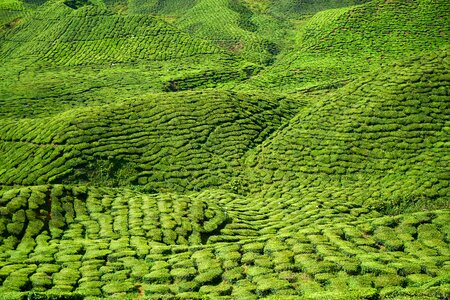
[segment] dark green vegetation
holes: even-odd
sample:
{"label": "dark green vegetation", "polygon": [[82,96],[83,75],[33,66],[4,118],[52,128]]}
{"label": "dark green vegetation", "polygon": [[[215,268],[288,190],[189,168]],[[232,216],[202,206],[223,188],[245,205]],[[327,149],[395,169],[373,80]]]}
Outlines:
{"label": "dark green vegetation", "polygon": [[0,0],[0,299],[243,299],[449,299],[450,289],[450,3],[446,0],[333,1],[257,0]]}

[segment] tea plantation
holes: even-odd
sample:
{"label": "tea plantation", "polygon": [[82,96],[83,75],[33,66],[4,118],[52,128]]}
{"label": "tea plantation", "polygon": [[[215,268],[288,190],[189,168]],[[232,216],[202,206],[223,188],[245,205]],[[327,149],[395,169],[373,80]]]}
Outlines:
{"label": "tea plantation", "polygon": [[359,1],[309,0],[0,0],[0,300],[27,299],[408,299],[450,299],[450,3],[446,0],[363,0]]}

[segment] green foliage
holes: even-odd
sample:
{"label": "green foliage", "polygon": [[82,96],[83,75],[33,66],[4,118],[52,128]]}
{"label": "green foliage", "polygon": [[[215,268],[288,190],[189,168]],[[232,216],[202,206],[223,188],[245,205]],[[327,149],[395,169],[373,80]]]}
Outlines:
{"label": "green foliage", "polygon": [[152,271],[146,275],[145,275],[143,279],[147,282],[150,283],[154,283],[159,284],[166,283],[170,282],[171,278],[171,276],[168,270],[166,269],[157,269],[159,270]]}
{"label": "green foliage", "polygon": [[[240,1],[232,0],[198,0],[193,7],[186,11],[176,23],[179,27],[196,36],[214,41],[218,45],[237,55],[241,55],[245,58],[251,61],[262,64],[266,64],[270,62],[273,54],[277,53],[278,44],[280,41],[276,35],[263,35],[265,23],[260,27],[255,19],[252,11]],[[269,15],[264,15],[276,28],[276,32],[282,28],[280,22],[276,19]]]}
{"label": "green foliage", "polygon": [[[198,190],[223,184],[239,170],[233,167],[239,163],[239,157],[273,130],[281,123],[283,114],[293,114],[286,109],[280,108],[275,101],[262,94],[253,95],[214,91],[205,92],[189,92],[173,95],[168,100],[166,94],[148,95],[144,98],[135,98],[132,106],[127,102],[119,103],[99,108],[94,112],[89,109],[79,111],[73,116],[63,121],[68,127],[59,131],[55,128],[53,142],[67,146],[57,146],[57,150],[50,146],[29,145],[32,151],[46,151],[43,160],[36,160],[32,157],[22,157],[22,160],[12,161],[8,160],[8,165],[20,164],[14,169],[24,173],[20,180],[31,180],[24,171],[32,165],[38,164],[46,167],[36,169],[36,176],[45,181],[50,179],[49,170],[56,167],[62,170],[52,178],[56,181],[75,182],[90,182],[103,186],[140,185],[143,181],[148,192]],[[100,119],[109,120],[107,126],[96,124],[97,114],[103,115]],[[84,144],[98,139],[103,140],[92,148]],[[0,180],[15,180],[7,173],[0,176]],[[175,126],[180,126],[179,134],[175,136],[171,134]],[[116,114],[121,110],[127,117],[123,119]],[[84,143],[80,143],[77,136],[83,136]],[[63,116],[54,119],[56,125]],[[217,222],[211,222],[211,228],[217,226]],[[228,133],[235,131],[239,138]],[[142,147],[150,142],[154,146]],[[253,119],[247,119],[248,115],[253,115]],[[122,130],[123,126],[128,127],[126,131]],[[142,146],[133,146],[134,142]],[[51,220],[57,222],[60,218]],[[205,168],[208,164],[212,168]],[[110,135],[113,130],[116,134]],[[60,154],[67,150],[65,155]],[[71,137],[65,132],[70,132]]]}
{"label": "green foliage", "polygon": [[[450,8],[448,2],[443,0],[438,2],[420,1],[403,2],[396,1],[302,1],[282,0],[274,4],[274,10],[285,14],[291,11],[294,15],[301,14],[319,12],[294,23],[296,28],[291,37],[288,49],[276,60],[275,64],[254,82],[263,87],[268,85],[284,90],[295,90],[317,86],[328,88],[339,87],[343,79],[351,80],[358,77],[362,73],[376,69],[380,66],[411,55],[432,49],[437,50],[444,45],[448,45],[448,36],[441,34],[449,29],[448,12]],[[347,6],[351,4],[364,3],[363,5]],[[334,9],[323,10],[327,6]],[[434,25],[431,31],[429,23]]]}
{"label": "green foliage", "polygon": [[293,0],[281,0],[277,1],[266,1],[271,3],[267,7],[272,11],[277,14],[288,14],[294,17],[299,18],[304,17],[308,15],[314,14],[320,11],[341,7],[355,5],[367,2],[370,0],[347,0],[341,1],[331,0],[314,0],[316,1],[310,0],[297,1]]}
{"label": "green foliage", "polygon": [[65,3],[64,4],[68,6],[73,9],[77,9],[83,6],[88,5],[92,5],[92,3],[88,0],[67,0],[63,2]]}
{"label": "green foliage", "polygon": [[0,218],[0,299],[354,299],[449,299],[450,270],[449,155],[449,6],[448,1],[393,1],[195,0],[178,1],[108,0],[9,0],[0,2]]}

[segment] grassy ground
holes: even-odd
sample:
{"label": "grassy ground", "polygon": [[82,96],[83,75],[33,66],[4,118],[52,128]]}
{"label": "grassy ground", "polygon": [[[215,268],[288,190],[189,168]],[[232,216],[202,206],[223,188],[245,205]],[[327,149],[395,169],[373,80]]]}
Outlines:
{"label": "grassy ground", "polygon": [[0,0],[0,245],[0,299],[351,299],[447,299],[450,295],[450,167],[450,59],[449,1],[308,1],[198,0],[194,1],[88,0]]}

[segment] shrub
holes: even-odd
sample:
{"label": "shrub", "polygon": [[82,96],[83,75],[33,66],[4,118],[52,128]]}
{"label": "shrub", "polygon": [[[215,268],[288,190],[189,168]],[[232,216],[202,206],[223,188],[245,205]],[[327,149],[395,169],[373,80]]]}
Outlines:
{"label": "shrub", "polygon": [[143,277],[144,282],[160,284],[168,283],[170,282],[172,277],[171,276],[168,269],[157,269],[159,270],[152,271]]}
{"label": "shrub", "polygon": [[206,269],[202,272],[198,272],[200,273],[193,279],[197,282],[203,285],[211,283],[215,283],[216,281],[220,280],[220,276],[222,275],[223,271],[220,267],[214,267],[216,268]]}
{"label": "shrub", "polygon": [[378,242],[382,244],[390,251],[398,251],[403,250],[403,243],[399,238],[398,240],[397,235],[393,229],[388,227],[383,226],[379,226],[375,231],[374,235],[374,239]]}
{"label": "shrub", "polygon": [[44,292],[30,292],[26,294],[26,299],[35,300],[54,300],[58,299],[63,300],[80,300],[85,299],[83,295],[79,293],[69,292],[51,292],[48,291]]}
{"label": "shrub", "polygon": [[195,268],[175,268],[177,269],[173,269],[170,271],[170,275],[176,280],[189,280],[193,279],[197,272]]}
{"label": "shrub", "polygon": [[115,282],[119,282],[127,280],[130,272],[129,270],[116,270],[118,271],[107,273],[102,275],[101,279],[105,282],[108,281]]}
{"label": "shrub", "polygon": [[256,243],[252,243],[246,244],[242,246],[242,250],[244,253],[251,252],[262,253],[263,249],[264,249],[265,243],[261,242],[254,242]]}
{"label": "shrub", "polygon": [[81,275],[79,271],[75,269],[67,268],[62,268],[58,273],[54,273],[53,276],[53,282],[55,286],[60,285],[66,285],[73,286],[77,282]]}
{"label": "shrub", "polygon": [[372,273],[377,275],[386,274],[395,274],[397,273],[395,269],[389,267],[379,262],[375,261],[366,260],[361,262],[361,272],[364,273]]}
{"label": "shrub", "polygon": [[406,276],[411,274],[420,273],[421,273],[422,269],[421,265],[416,262],[412,261],[399,261],[397,262],[389,263],[388,266],[393,268],[397,270],[398,275],[402,276]]}
{"label": "shrub", "polygon": [[380,275],[375,278],[374,283],[375,287],[377,288],[381,288],[389,286],[401,286],[405,283],[405,279],[402,277],[397,275],[391,274],[387,275]]}
{"label": "shrub", "polygon": [[20,270],[12,273],[4,280],[2,286],[6,289],[10,291],[20,291],[25,290],[29,283],[29,279],[27,275],[28,274],[22,274]]}
{"label": "shrub", "polygon": [[171,287],[171,291],[178,296],[181,293],[185,293],[197,291],[199,289],[200,285],[198,282],[192,281],[183,281],[173,284]]}
{"label": "shrub", "polygon": [[47,289],[47,288],[51,287],[52,283],[52,277],[46,273],[42,272],[35,272],[30,278],[33,288],[38,288],[42,287]]}
{"label": "shrub", "polygon": [[292,251],[296,254],[304,254],[313,253],[314,251],[314,249],[313,245],[305,243],[300,243],[298,244],[294,244],[292,248]]}
{"label": "shrub", "polygon": [[256,288],[256,294],[261,297],[264,297],[270,294],[275,294],[282,290],[287,289],[291,287],[290,283],[284,280],[279,279],[271,277],[269,277],[259,280],[258,280]]}
{"label": "shrub", "polygon": [[224,271],[222,275],[222,279],[233,284],[237,282],[239,280],[244,278],[244,268],[240,266],[235,267],[235,268]]}
{"label": "shrub", "polygon": [[406,279],[408,286],[421,286],[431,281],[432,279],[432,277],[426,274],[412,274],[407,276],[406,275]]}
{"label": "shrub", "polygon": [[199,293],[202,294],[210,295],[212,297],[223,296],[230,295],[232,291],[232,287],[230,284],[226,283],[221,283],[217,285],[204,285],[200,287]]}
{"label": "shrub", "polygon": [[246,252],[242,255],[241,262],[243,264],[254,264],[255,260],[263,256],[257,252]]}
{"label": "shrub", "polygon": [[125,281],[119,281],[115,282],[110,282],[106,284],[102,287],[102,291],[105,293],[110,295],[115,294],[122,293],[126,293],[134,289],[134,285],[132,283]]}

